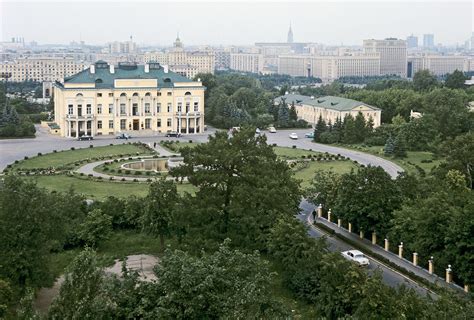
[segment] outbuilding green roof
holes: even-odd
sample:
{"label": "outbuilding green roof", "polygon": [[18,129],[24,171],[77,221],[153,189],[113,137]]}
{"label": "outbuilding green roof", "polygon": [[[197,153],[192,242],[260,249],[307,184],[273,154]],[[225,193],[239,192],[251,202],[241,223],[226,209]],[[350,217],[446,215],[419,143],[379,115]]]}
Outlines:
{"label": "outbuilding green roof", "polygon": [[[85,83],[95,83],[95,88],[114,88],[114,79],[157,79],[158,87],[173,87],[173,83],[178,82],[191,82],[193,81],[181,75],[171,71],[165,72],[163,66],[155,67],[150,67],[148,72],[145,72],[145,65],[120,65],[118,66],[114,66],[114,73],[111,73],[109,67],[105,68],[101,67],[95,67],[95,72],[91,73],[89,68],[82,71],[74,75],[64,79],[64,83],[71,84],[78,83],[76,84]],[[103,64],[106,62],[98,61],[94,65]]]}
{"label": "outbuilding green roof", "polygon": [[290,104],[294,102],[295,104],[308,105],[322,108],[326,109],[330,109],[340,111],[348,111],[352,110],[357,107],[361,106],[365,106],[373,110],[380,110],[379,108],[372,106],[362,102],[351,99],[340,97],[333,96],[313,97],[291,94],[286,94],[275,99],[276,102],[278,102],[285,98],[286,103]]}

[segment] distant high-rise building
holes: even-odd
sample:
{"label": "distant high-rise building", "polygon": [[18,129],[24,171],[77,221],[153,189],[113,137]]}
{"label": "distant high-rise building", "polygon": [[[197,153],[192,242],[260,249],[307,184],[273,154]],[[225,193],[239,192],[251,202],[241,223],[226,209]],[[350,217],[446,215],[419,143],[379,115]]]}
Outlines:
{"label": "distant high-rise building", "polygon": [[293,34],[291,24],[290,25],[287,37],[287,43],[292,43],[294,42],[293,38]]}
{"label": "distant high-rise building", "polygon": [[406,40],[407,42],[407,47],[410,48],[414,48],[418,47],[418,37],[413,35],[408,36]]}
{"label": "distant high-rise building", "polygon": [[434,34],[424,34],[423,37],[423,47],[428,48],[433,48],[434,46]]}
{"label": "distant high-rise building", "polygon": [[406,77],[407,71],[407,45],[406,41],[394,38],[389,38],[382,40],[376,40],[372,39],[363,41],[364,53],[380,53],[380,74],[385,75],[397,75],[402,77]]}

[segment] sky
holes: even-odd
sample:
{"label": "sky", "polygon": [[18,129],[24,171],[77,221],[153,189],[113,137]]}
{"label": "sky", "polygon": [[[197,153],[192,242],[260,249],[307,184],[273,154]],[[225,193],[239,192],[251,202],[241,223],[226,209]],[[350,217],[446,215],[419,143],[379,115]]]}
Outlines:
{"label": "sky", "polygon": [[114,41],[126,41],[132,35],[136,43],[167,46],[172,44],[178,31],[184,45],[250,45],[256,42],[284,42],[291,22],[295,42],[313,42],[331,45],[361,45],[363,39],[395,37],[404,39],[411,34],[417,35],[421,43],[423,33],[434,33],[435,43],[452,44],[463,44],[473,33],[473,1],[363,1],[309,1],[295,2],[273,1],[186,1],[114,1],[104,0],[98,1],[84,0],[80,1],[0,0],[0,31],[1,41],[8,41],[12,37],[23,37],[26,42],[35,41],[41,44],[66,44],[72,41],[84,41],[88,44],[103,44]]}

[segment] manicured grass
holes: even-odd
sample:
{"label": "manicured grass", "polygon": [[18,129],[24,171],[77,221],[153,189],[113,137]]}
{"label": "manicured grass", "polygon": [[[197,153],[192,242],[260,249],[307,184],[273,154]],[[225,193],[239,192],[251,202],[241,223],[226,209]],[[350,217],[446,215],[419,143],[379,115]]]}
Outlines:
{"label": "manicured grass", "polygon": [[284,159],[300,159],[304,154],[304,156],[313,155],[321,155],[321,153],[313,151],[304,150],[296,148],[281,147],[275,146],[277,147],[273,147],[273,149],[275,153],[279,158]]}
{"label": "manicured grass", "polygon": [[123,154],[150,154],[149,151],[140,146],[129,144],[118,145],[97,147],[90,148],[88,147],[81,149],[63,151],[59,151],[56,153],[49,153],[41,156],[37,156],[21,161],[13,166],[14,169],[29,169],[42,168],[55,167],[55,168],[81,160],[93,158],[97,157],[112,156]]}
{"label": "manicured grass", "polygon": [[301,186],[303,189],[307,189],[314,177],[314,175],[318,170],[329,171],[333,171],[339,174],[347,173],[353,170],[357,170],[358,166],[351,161],[347,160],[342,161],[338,160],[334,160],[330,161],[312,161],[297,165],[292,169],[295,173],[295,178],[301,180]]}
{"label": "manicured grass", "polygon": [[[51,191],[56,191],[60,192],[68,190],[72,186],[75,192],[82,194],[87,198],[100,200],[109,196],[124,197],[124,198],[132,195],[139,196],[145,196],[148,191],[148,183],[126,182],[116,182],[91,180],[63,175],[53,175],[49,176],[44,176],[24,177],[27,179],[36,179],[38,186],[43,187]],[[191,193],[195,193],[195,187],[187,183],[179,184],[178,182],[177,188],[180,193],[186,192]]]}
{"label": "manicured grass", "polygon": [[[433,153],[429,152],[421,151],[407,151],[407,157],[403,158],[397,158],[385,156],[382,146],[376,146],[354,145],[342,145],[342,147],[353,149],[368,153],[384,158],[393,162],[400,166],[410,174],[419,174],[419,169],[417,169],[417,166],[423,169],[428,174],[432,169],[440,164],[444,159],[436,159]],[[430,161],[432,162],[425,162]]]}
{"label": "manicured grass", "polygon": [[186,147],[193,148],[200,143],[194,142],[190,143],[187,141],[182,141],[176,140],[178,141],[171,141],[173,142],[169,145],[165,143],[160,143],[160,146],[166,149],[171,152],[175,153],[179,153],[181,149],[185,148]]}

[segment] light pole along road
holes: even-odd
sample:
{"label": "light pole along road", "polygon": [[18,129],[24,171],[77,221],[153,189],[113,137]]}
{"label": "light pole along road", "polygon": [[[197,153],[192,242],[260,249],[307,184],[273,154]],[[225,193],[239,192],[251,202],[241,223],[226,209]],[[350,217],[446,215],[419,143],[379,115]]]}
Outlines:
{"label": "light pole along road", "polygon": [[[104,146],[111,143],[115,144],[138,141],[149,143],[158,142],[162,140],[171,140],[176,138],[167,138],[162,135],[147,137],[135,137],[128,141],[122,140],[116,140],[114,136],[97,137],[94,141],[79,141],[50,135],[38,127],[37,138],[33,139],[12,139],[0,140],[0,170],[4,169],[7,165],[26,156],[35,156],[38,152],[47,153],[56,150],[66,150],[72,147],[78,148],[87,147],[91,144],[95,146]],[[365,165],[380,166],[393,177],[404,170],[390,161],[360,152],[337,147],[314,143],[309,138],[304,138],[304,134],[310,130],[300,130],[281,130],[276,133],[266,133],[269,144],[275,143],[279,146],[290,147],[294,145],[298,148],[303,149],[342,155]],[[403,284],[415,290],[420,294],[425,295],[431,292],[396,271],[370,258],[371,265],[368,270],[370,274],[376,269],[381,270],[384,283],[390,286],[397,286]],[[339,252],[351,249],[348,245],[336,238],[325,237],[330,251]],[[300,207],[302,213],[297,218],[308,225],[308,217],[314,209],[314,205],[302,200]],[[196,142],[206,142],[209,135],[215,131],[211,129],[203,135],[188,135],[179,140],[192,140]],[[310,237],[319,238],[325,236],[324,232],[310,225],[309,233]],[[287,136],[292,132],[298,133],[299,140],[292,140]]]}

